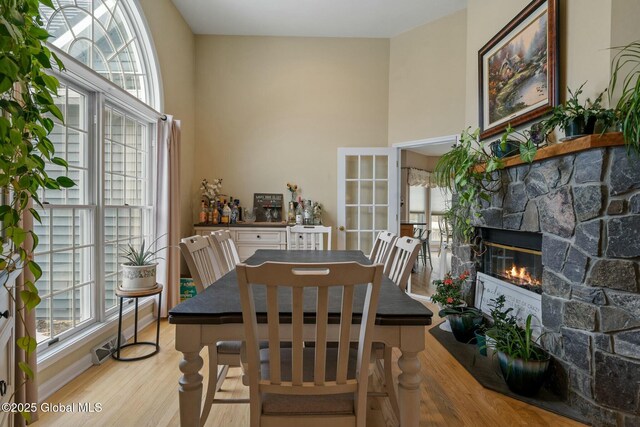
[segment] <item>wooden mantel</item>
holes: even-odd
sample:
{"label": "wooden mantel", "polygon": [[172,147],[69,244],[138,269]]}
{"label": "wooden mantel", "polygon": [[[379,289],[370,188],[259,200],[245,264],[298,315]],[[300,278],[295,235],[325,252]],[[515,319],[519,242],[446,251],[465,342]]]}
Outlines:
{"label": "wooden mantel", "polygon": [[[619,146],[624,145],[624,140],[621,132],[614,132],[613,133],[597,134],[590,135],[559,143],[555,143],[551,145],[541,148],[537,152],[533,162],[541,161],[545,159],[567,155],[596,148]],[[519,154],[517,154],[503,159],[504,168],[527,164],[520,158]],[[484,164],[477,166],[476,170],[480,171],[484,170]]]}

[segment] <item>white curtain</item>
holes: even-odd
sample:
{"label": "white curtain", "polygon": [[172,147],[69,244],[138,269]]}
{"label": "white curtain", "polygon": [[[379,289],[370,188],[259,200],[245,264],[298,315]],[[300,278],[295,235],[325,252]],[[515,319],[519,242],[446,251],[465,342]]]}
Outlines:
{"label": "white curtain", "polygon": [[180,120],[174,120],[172,116],[167,115],[165,120],[159,119],[158,124],[157,175],[157,182],[155,226],[155,235],[161,237],[158,241],[158,246],[164,249],[159,254],[161,258],[157,270],[157,279],[164,287],[162,297],[161,316],[166,318],[169,310],[179,303],[180,253],[178,249],[180,237],[180,213],[179,202],[180,172],[179,168],[180,160]]}
{"label": "white curtain", "polygon": [[420,186],[430,188],[436,187],[436,185],[431,182],[431,173],[427,171],[419,169],[413,168],[409,168],[408,173],[408,178],[407,182],[409,186]]}

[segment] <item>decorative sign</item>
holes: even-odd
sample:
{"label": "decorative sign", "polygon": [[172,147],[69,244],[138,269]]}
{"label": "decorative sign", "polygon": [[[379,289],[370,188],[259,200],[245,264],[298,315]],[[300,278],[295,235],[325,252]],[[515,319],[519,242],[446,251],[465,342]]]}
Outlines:
{"label": "decorative sign", "polygon": [[491,306],[491,300],[496,299],[501,295],[505,295],[505,309],[513,308],[512,314],[518,318],[519,324],[523,325],[526,319],[529,314],[533,314],[532,325],[536,326],[536,332],[538,332],[541,326],[542,313],[541,306],[541,295],[531,292],[509,283],[482,273],[477,273],[476,283],[475,306],[481,310],[484,314],[490,314]]}
{"label": "decorative sign", "polygon": [[280,222],[283,218],[283,194],[265,193],[254,193],[254,204],[253,204],[256,214],[256,222]]}

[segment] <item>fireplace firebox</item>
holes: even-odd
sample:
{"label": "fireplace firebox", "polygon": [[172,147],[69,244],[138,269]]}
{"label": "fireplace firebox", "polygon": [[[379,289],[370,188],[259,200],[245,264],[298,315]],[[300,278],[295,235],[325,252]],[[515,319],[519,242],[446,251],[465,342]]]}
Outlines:
{"label": "fireplace firebox", "polygon": [[541,254],[542,239],[541,234],[488,228],[481,228],[482,244],[482,262],[481,271],[488,275],[535,293],[542,294],[542,259]]}

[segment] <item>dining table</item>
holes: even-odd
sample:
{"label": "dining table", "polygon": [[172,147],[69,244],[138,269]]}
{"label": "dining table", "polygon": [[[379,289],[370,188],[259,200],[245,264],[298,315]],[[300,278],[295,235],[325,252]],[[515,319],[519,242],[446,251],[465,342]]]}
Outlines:
{"label": "dining table", "polygon": [[[183,354],[179,364],[180,376],[178,389],[179,397],[180,425],[184,427],[199,426],[202,407],[203,377],[200,372],[203,366],[203,360],[200,354],[203,348],[221,341],[231,340],[244,341],[244,330],[240,297],[235,268],[200,292],[169,310],[169,322],[175,325],[175,348]],[[415,427],[419,426],[420,406],[421,363],[418,355],[425,349],[425,326],[431,324],[433,313],[421,303],[413,299],[385,276],[382,281],[373,334],[373,341],[400,349],[398,385],[398,398],[400,409],[400,425],[404,427]],[[314,263],[356,262],[367,265],[372,263],[361,251],[330,250],[326,251],[308,250],[257,250],[254,255],[245,260],[246,265],[259,265],[265,262]],[[269,337],[266,322],[266,290],[259,287],[253,291],[260,337],[265,340]],[[310,326],[303,331],[305,338],[312,339],[315,329],[312,324],[315,314],[315,297],[305,294],[304,315]],[[340,297],[329,300],[329,333],[338,336],[340,309]],[[291,317],[291,299],[286,295],[279,295],[279,302],[282,333],[286,335],[287,319]],[[354,295],[353,324],[359,324],[364,303],[364,290]],[[357,333],[351,339],[357,341]]]}

